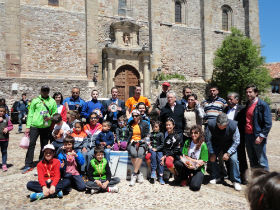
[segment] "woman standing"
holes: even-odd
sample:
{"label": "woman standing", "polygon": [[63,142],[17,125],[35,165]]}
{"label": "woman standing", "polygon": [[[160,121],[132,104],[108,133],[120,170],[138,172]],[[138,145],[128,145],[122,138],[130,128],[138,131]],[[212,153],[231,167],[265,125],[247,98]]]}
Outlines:
{"label": "woman standing", "polygon": [[201,184],[202,184],[205,172],[205,164],[208,160],[208,151],[206,143],[204,141],[204,136],[202,131],[201,126],[194,125],[190,130],[191,139],[188,139],[185,143],[182,149],[182,154],[179,160],[175,162],[175,167],[181,180],[181,186],[186,186],[187,180],[191,181],[189,185],[191,190],[196,191],[200,190]]}
{"label": "woman standing", "polygon": [[192,94],[187,97],[187,99],[188,105],[185,110],[184,112],[185,124],[184,132],[184,136],[188,138],[191,137],[190,134],[190,130],[194,125],[198,125],[202,126],[204,115],[205,117],[205,113],[203,107],[201,107],[199,102],[197,100],[197,96],[196,94]]}
{"label": "woman standing", "polygon": [[136,182],[141,183],[145,180],[143,180],[143,174],[139,171],[140,168],[147,149],[146,138],[148,136],[149,132],[149,128],[147,123],[143,121],[142,120],[140,116],[140,112],[136,109],[132,111],[132,113],[133,121],[130,122],[128,126],[129,131],[129,135],[128,140],[129,141],[128,150],[131,156],[131,160],[133,167],[133,172],[131,176],[130,186],[134,186]]}
{"label": "woman standing", "polygon": [[62,106],[63,98],[63,97],[61,93],[59,92],[55,92],[53,96],[53,98],[56,102],[57,106],[57,110],[58,112],[61,116],[63,121],[66,122],[67,122],[67,114],[68,108],[67,110],[68,106],[66,102],[65,107],[63,104]]}

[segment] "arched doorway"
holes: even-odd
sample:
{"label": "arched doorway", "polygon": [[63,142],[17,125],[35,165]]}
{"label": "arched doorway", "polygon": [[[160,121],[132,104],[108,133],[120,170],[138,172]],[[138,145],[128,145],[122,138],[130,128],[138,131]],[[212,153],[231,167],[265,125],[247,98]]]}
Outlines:
{"label": "arched doorway", "polygon": [[115,84],[119,91],[119,98],[122,100],[126,101],[128,98],[133,96],[134,94],[134,86],[139,85],[140,83],[140,76],[137,70],[133,67],[129,65],[123,65],[125,66],[121,66],[116,72],[114,80]]}

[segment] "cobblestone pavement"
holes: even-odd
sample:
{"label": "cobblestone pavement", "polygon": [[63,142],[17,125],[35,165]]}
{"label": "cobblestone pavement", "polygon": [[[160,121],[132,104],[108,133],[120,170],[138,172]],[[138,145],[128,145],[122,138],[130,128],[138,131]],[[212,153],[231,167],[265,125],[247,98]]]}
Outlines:
{"label": "cobblestone pavement", "polygon": [[[129,187],[129,182],[123,179],[118,186],[121,190],[117,194],[105,193],[92,195],[79,192],[72,190],[70,194],[65,196],[61,199],[56,198],[30,202],[28,196],[30,193],[26,188],[26,183],[31,180],[37,180],[37,176],[35,176],[35,170],[23,175],[20,170],[24,165],[26,150],[19,147],[19,143],[23,134],[16,134],[17,128],[16,124],[14,129],[11,133],[8,151],[8,160],[9,170],[5,172],[0,171],[0,209],[57,209],[147,209],[216,209],[230,209],[239,210],[249,209],[244,194],[246,186],[242,185],[242,191],[238,192],[233,189],[229,181],[227,186],[221,184],[215,185],[207,184],[203,186],[199,192],[192,192],[187,187],[171,186],[167,184],[162,187],[159,183],[151,184],[147,180],[142,184],[137,184],[133,187]],[[272,130],[269,137],[267,151],[271,170],[279,170],[280,150],[278,139],[280,135],[279,122],[274,121]],[[36,146],[35,161],[38,157],[39,149],[39,145]],[[36,142],[39,144],[39,140]]]}

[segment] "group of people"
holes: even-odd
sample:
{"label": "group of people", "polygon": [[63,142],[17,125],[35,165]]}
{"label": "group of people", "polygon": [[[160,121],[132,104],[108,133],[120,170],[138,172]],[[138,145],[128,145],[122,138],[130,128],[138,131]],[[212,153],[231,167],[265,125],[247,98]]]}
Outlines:
{"label": "group of people", "polygon": [[[133,170],[129,185],[133,186],[144,181],[143,173],[140,169],[144,159],[151,170],[150,177],[151,184],[158,180],[160,184],[165,184],[164,174],[167,169],[173,176],[175,183],[182,186],[188,185],[190,189],[196,191],[201,188],[206,170],[210,173],[210,184],[216,184],[222,182],[225,177],[229,177],[235,190],[241,190],[241,184],[247,184],[246,174],[247,164],[245,147],[246,148],[251,168],[262,168],[268,171],[269,167],[266,152],[267,137],[272,125],[271,115],[269,106],[258,97],[258,90],[256,86],[250,85],[245,89],[248,100],[246,106],[239,105],[239,95],[233,92],[229,93],[226,100],[220,97],[218,87],[214,86],[209,88],[209,98],[200,103],[196,94],[188,87],[183,87],[183,99],[177,99],[168,82],[163,82],[162,90],[153,107],[147,98],[141,95],[141,87],[136,85],[134,95],[125,102],[118,98],[118,90],[115,86],[111,90],[111,98],[103,103],[98,100],[99,93],[96,89],[91,92],[92,100],[86,102],[80,98],[80,89],[75,86],[72,90],[72,96],[64,100],[60,92],[54,93],[53,98],[49,96],[50,90],[49,86],[42,86],[40,95],[32,100],[29,106],[25,133],[30,139],[29,147],[26,154],[25,163],[22,173],[26,173],[32,170],[35,166],[33,161],[36,142],[40,135],[41,150],[39,158],[41,161],[37,164],[38,182],[29,182],[26,187],[33,192],[30,196],[31,200],[39,199],[53,195],[61,197],[72,188],[82,191],[88,189],[92,193],[105,191],[112,192],[118,192],[118,188],[114,185],[121,181],[116,177],[111,177],[110,166],[110,151],[126,150],[130,153]],[[2,155],[2,168],[6,163],[4,142],[8,142],[8,133],[12,128],[12,124],[6,114],[6,107],[0,105],[0,140]],[[151,120],[149,115],[154,109],[157,116]]]}

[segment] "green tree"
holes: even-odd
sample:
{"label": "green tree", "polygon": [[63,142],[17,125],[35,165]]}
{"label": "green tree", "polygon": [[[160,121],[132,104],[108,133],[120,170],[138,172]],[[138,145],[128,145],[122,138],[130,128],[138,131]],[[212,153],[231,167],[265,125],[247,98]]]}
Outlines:
{"label": "green tree", "polygon": [[251,84],[255,84],[261,92],[265,92],[269,85],[272,79],[271,78],[268,71],[264,66],[265,57],[260,56],[260,47],[254,44],[252,40],[244,35],[236,28],[231,28],[231,34],[225,38],[223,42],[221,47],[216,51],[214,61],[213,60],[214,68],[213,75],[211,83],[218,86],[220,91],[220,95],[225,98],[228,92],[234,91],[240,94],[240,101],[245,99],[245,89],[247,85]]}

